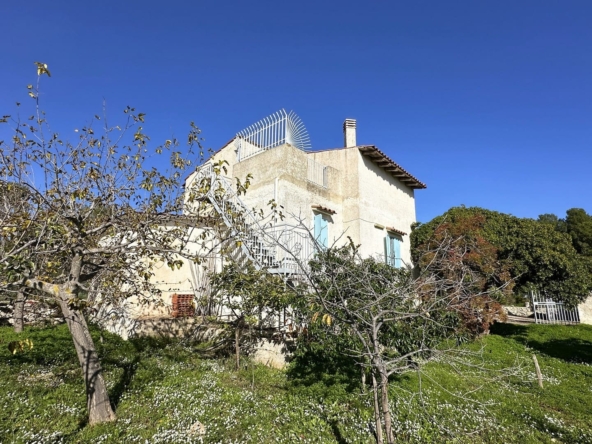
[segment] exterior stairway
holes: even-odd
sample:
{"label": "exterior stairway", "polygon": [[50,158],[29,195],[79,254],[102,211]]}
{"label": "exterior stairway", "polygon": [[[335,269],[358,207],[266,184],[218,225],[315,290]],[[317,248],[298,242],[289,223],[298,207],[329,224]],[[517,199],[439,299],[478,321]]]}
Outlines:
{"label": "exterior stairway", "polygon": [[189,186],[197,187],[201,192],[206,192],[205,196],[216,212],[220,216],[228,230],[228,237],[234,244],[230,253],[231,258],[241,265],[245,265],[250,260],[257,269],[267,269],[271,272],[285,274],[298,274],[301,270],[301,265],[306,264],[313,252],[312,243],[306,230],[288,225],[275,225],[265,226],[244,203],[240,198],[236,190],[227,179],[220,174],[219,168],[215,167],[210,163],[205,163],[197,172]]}

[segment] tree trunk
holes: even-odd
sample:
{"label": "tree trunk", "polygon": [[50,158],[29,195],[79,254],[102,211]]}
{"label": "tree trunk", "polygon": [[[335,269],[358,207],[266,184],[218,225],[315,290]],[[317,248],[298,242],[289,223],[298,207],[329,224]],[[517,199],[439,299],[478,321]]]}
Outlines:
{"label": "tree trunk", "polygon": [[381,380],[380,386],[381,390],[381,401],[382,413],[384,418],[386,435],[388,444],[394,444],[394,434],[392,428],[392,421],[389,403],[388,394],[388,376],[385,369],[382,365],[379,369]]}
{"label": "tree trunk", "polygon": [[375,370],[372,368],[372,381],[374,404],[375,421],[376,433],[376,438],[377,444],[383,444],[383,439],[381,418],[379,402],[378,395],[378,386],[375,374]]}
{"label": "tree trunk", "polygon": [[23,331],[24,321],[24,313],[25,295],[23,290],[18,291],[16,300],[14,304],[13,314],[14,328],[15,333],[20,333]]}
{"label": "tree trunk", "polygon": [[80,310],[69,306],[68,302],[73,299],[65,292],[61,292],[58,301],[72,337],[79,361],[83,371],[85,381],[87,400],[87,406],[89,417],[89,424],[91,425],[105,422],[114,421],[116,418],[111,406],[99,359],[85,319]]}
{"label": "tree trunk", "polygon": [[237,372],[240,368],[240,329],[237,325],[235,332],[235,346],[236,360],[236,364]]}

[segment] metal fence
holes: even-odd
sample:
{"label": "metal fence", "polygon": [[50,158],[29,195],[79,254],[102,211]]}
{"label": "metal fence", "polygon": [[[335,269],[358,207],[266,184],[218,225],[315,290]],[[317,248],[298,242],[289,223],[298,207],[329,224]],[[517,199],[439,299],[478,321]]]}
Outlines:
{"label": "metal fence", "polygon": [[571,309],[561,302],[556,302],[545,295],[542,295],[538,292],[531,292],[530,296],[533,306],[534,317],[537,324],[575,324],[580,323],[579,313],[577,307]]}
{"label": "metal fence", "polygon": [[292,111],[288,113],[283,109],[255,123],[238,133],[235,142],[236,149],[239,162],[260,153],[275,147],[286,143],[306,151],[311,148],[309,135],[303,123],[297,115]]}

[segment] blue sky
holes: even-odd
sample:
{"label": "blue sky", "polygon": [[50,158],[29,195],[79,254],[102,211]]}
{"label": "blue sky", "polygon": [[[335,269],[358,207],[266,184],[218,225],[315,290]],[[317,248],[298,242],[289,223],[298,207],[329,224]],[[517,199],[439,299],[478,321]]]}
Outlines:
{"label": "blue sky", "polygon": [[306,1],[107,1],[97,2],[5,0],[0,5],[0,26],[4,39],[0,52],[0,115],[14,112],[14,102],[27,100],[25,85],[35,80],[35,61],[47,62],[53,77],[44,79],[42,99],[50,121],[66,138],[100,112],[105,99],[109,117],[115,120],[127,104],[147,114],[146,130],[154,142],[186,134],[190,120],[202,128],[207,146],[216,149],[244,127],[281,108],[293,109],[306,124],[315,149],[343,146],[341,124],[346,117],[358,120],[358,143],[375,145],[429,186],[417,193],[417,217],[424,222],[456,205],[479,206],[524,217],[535,217],[543,212],[564,215],[568,208],[579,207],[592,211],[592,2],[567,0],[479,1]]}

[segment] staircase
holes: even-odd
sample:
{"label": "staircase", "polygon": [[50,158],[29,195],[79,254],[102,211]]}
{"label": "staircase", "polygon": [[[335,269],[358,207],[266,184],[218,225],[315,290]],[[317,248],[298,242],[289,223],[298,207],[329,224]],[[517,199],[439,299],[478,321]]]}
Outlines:
{"label": "staircase", "polygon": [[214,209],[222,219],[229,231],[229,238],[236,243],[236,248],[232,248],[231,257],[238,263],[243,265],[250,260],[257,269],[279,270],[282,264],[276,259],[278,247],[277,243],[267,235],[259,220],[255,216],[240,199],[234,187],[220,173],[211,163],[206,163],[197,172],[190,186],[197,186],[199,190],[207,191],[205,196]]}

